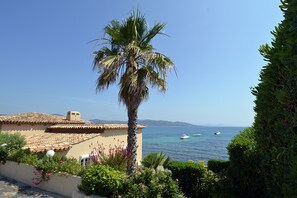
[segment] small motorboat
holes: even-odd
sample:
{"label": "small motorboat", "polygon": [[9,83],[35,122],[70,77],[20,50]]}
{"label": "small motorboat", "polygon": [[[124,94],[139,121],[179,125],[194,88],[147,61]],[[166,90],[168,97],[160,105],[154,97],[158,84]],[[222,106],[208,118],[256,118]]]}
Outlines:
{"label": "small motorboat", "polygon": [[186,139],[190,137],[191,136],[185,135],[187,134],[182,134],[180,137],[180,139]]}
{"label": "small motorboat", "polygon": [[217,135],[220,135],[221,133],[222,132],[218,131],[213,134]]}

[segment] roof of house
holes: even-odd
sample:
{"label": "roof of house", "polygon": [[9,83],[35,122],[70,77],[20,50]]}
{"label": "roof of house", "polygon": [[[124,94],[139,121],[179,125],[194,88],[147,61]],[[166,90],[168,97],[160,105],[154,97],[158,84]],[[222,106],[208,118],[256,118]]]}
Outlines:
{"label": "roof of house", "polygon": [[[58,125],[53,125],[47,128],[50,129],[104,129],[128,129],[128,125],[126,124],[82,124],[56,124]],[[144,126],[142,125],[137,125],[138,128],[144,128]]]}
{"label": "roof of house", "polygon": [[[106,132],[109,130],[126,130],[128,129],[128,125],[126,124],[56,124],[58,125],[54,125],[47,127],[46,132],[59,133],[102,133]],[[140,125],[136,126],[140,129],[144,128],[144,126]]]}
{"label": "roof of house", "polygon": [[30,149],[31,152],[41,152],[49,150],[64,150],[68,149],[72,145],[77,144],[95,137],[100,136],[100,133],[40,133],[33,135],[29,136],[25,136],[26,141],[27,143],[25,147],[22,148],[26,149]]}
{"label": "roof of house", "polygon": [[[88,124],[88,122],[83,120],[73,121],[68,120],[62,116],[52,115],[34,112],[29,113],[15,114],[8,115],[4,115],[0,116],[0,124],[47,124],[52,125],[47,127],[46,132],[27,136],[26,134],[25,138],[27,143],[24,149],[29,149],[33,152],[41,152],[49,150],[63,150],[67,149],[71,147],[71,145],[77,144],[101,135],[105,130],[128,129],[128,124]],[[143,124],[136,126],[140,129],[144,128]]]}
{"label": "roof of house", "polygon": [[4,115],[0,116],[0,124],[83,124],[87,121],[82,120],[70,121],[66,119],[66,117],[41,113],[35,112],[28,112],[30,113],[12,114],[8,115]]}

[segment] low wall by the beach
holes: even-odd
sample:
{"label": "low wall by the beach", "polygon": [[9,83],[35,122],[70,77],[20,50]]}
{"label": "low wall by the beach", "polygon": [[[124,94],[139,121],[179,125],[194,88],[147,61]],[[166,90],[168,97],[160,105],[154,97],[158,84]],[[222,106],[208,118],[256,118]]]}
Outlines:
{"label": "low wall by the beach", "polygon": [[63,195],[68,197],[72,197],[74,191],[77,191],[77,187],[81,182],[81,177],[69,175],[65,175],[61,176],[57,174],[54,174],[50,176],[50,180],[45,182],[41,182],[40,184],[36,185],[32,183],[32,178],[36,177],[35,176],[33,172],[35,169],[34,167],[24,164],[19,164],[15,162],[9,161],[7,161],[4,165],[0,164],[0,175],[19,181],[28,185],[36,187],[47,191],[52,192]]}

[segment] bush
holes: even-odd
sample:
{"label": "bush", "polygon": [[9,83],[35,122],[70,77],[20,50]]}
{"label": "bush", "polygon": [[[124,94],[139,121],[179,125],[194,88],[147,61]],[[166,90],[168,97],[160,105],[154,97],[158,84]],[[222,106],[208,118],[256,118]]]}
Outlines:
{"label": "bush", "polygon": [[11,160],[15,159],[20,158],[23,153],[22,149],[21,149],[26,143],[24,137],[19,134],[0,133],[0,163],[1,163],[5,164],[6,160]]}
{"label": "bush", "polygon": [[109,144],[108,152],[104,151],[107,150],[103,144],[98,144],[98,146],[94,148],[90,155],[91,163],[96,164],[106,165],[111,167],[116,170],[122,171],[126,171],[126,167],[129,160],[130,160],[130,156],[128,155],[123,143],[118,140],[118,144],[113,147],[112,148]]}
{"label": "bush", "polygon": [[209,160],[208,163],[208,170],[210,170],[214,172],[215,173],[219,173],[227,170],[230,165],[230,161],[228,161],[217,159],[211,159],[213,160]]}
{"label": "bush", "polygon": [[259,165],[260,157],[256,151],[255,132],[254,128],[248,128],[238,134],[234,137],[227,147],[229,153],[230,159],[230,166],[227,175],[231,185],[230,188],[232,191],[231,193],[238,197],[266,197],[264,182]]}
{"label": "bush", "polygon": [[25,153],[20,159],[19,162],[22,163],[30,165],[36,167],[37,163],[38,159],[39,161],[39,156],[37,154],[28,152],[29,153]]}
{"label": "bush", "polygon": [[148,168],[152,168],[156,170],[158,169],[156,168],[162,168],[167,166],[170,160],[170,158],[161,152],[159,153],[150,153],[145,156],[141,163],[144,167]]}
{"label": "bush", "polygon": [[32,153],[25,151],[19,161],[17,162],[19,162],[31,165],[35,167],[37,171],[34,171],[35,176],[32,181],[34,184],[38,184],[42,182],[43,181],[47,181],[50,179],[50,175],[53,174],[57,173],[61,175],[66,174],[79,175],[84,171],[84,167],[79,164],[78,164],[77,160],[72,158],[68,158],[65,156],[58,153],[54,153],[56,154],[52,157],[49,157],[44,154],[46,153]]}
{"label": "bush", "polygon": [[5,164],[8,157],[8,152],[6,148],[1,146],[0,144],[0,163]]}
{"label": "bush", "polygon": [[219,179],[216,174],[215,175],[212,171],[208,171],[206,167],[201,164],[197,164],[177,161],[173,161],[168,164],[167,168],[172,171],[172,175],[173,179],[177,179],[181,188],[182,192],[188,197],[210,197],[213,192],[214,194],[214,191],[216,184],[219,180]]}
{"label": "bush", "polygon": [[122,198],[154,198],[158,197],[169,198],[176,198],[180,197],[180,198],[184,197],[179,190],[177,182],[171,178],[171,172],[165,171],[156,171],[153,169],[144,169],[142,172],[134,174],[125,180],[122,193]]}
{"label": "bush", "polygon": [[260,74],[260,83],[254,89],[252,93],[256,96],[255,105],[255,113],[256,111],[255,123],[256,137],[258,150],[261,155],[261,167],[267,189],[270,197],[297,197],[297,184],[296,180],[297,176],[297,108],[297,58],[296,54],[297,44],[296,40],[297,36],[297,25],[296,21],[297,5],[296,0],[285,0],[281,2],[280,8],[284,17],[281,23],[278,24],[272,32],[273,39],[271,45],[265,44],[260,47],[260,52],[267,64],[263,68]]}
{"label": "bush", "polygon": [[24,137],[17,133],[0,133],[0,146],[4,144],[6,144],[5,148],[9,151],[20,149],[24,146],[25,146],[26,142],[24,138]]}
{"label": "bush", "polygon": [[77,160],[73,158],[68,158],[65,156],[61,154],[57,153],[55,153],[53,157],[49,157],[47,156],[43,153],[42,155],[38,154],[30,154],[32,155],[36,155],[38,159],[36,162],[33,162],[36,169],[46,171],[44,172],[56,173],[63,174],[61,173],[66,173],[74,175],[79,175],[83,168],[84,167],[79,164],[78,164]]}
{"label": "bush", "polygon": [[123,172],[115,170],[108,166],[100,165],[94,165],[87,168],[82,175],[82,181],[78,188],[87,195],[93,194],[96,195],[107,196],[111,196],[118,195],[119,193],[122,189],[123,182],[125,175]]}

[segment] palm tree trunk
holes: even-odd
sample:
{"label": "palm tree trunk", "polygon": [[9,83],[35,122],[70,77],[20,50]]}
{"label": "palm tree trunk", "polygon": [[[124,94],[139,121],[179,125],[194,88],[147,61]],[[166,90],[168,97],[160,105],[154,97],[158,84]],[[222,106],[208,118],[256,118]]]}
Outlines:
{"label": "palm tree trunk", "polygon": [[135,173],[136,168],[137,146],[137,135],[136,137],[137,131],[137,114],[138,108],[134,106],[136,106],[137,105],[132,105],[132,107],[128,107],[128,138],[127,136],[128,145],[127,149],[128,155],[130,158],[130,160],[128,160],[127,167],[127,174],[131,175],[134,171]]}

